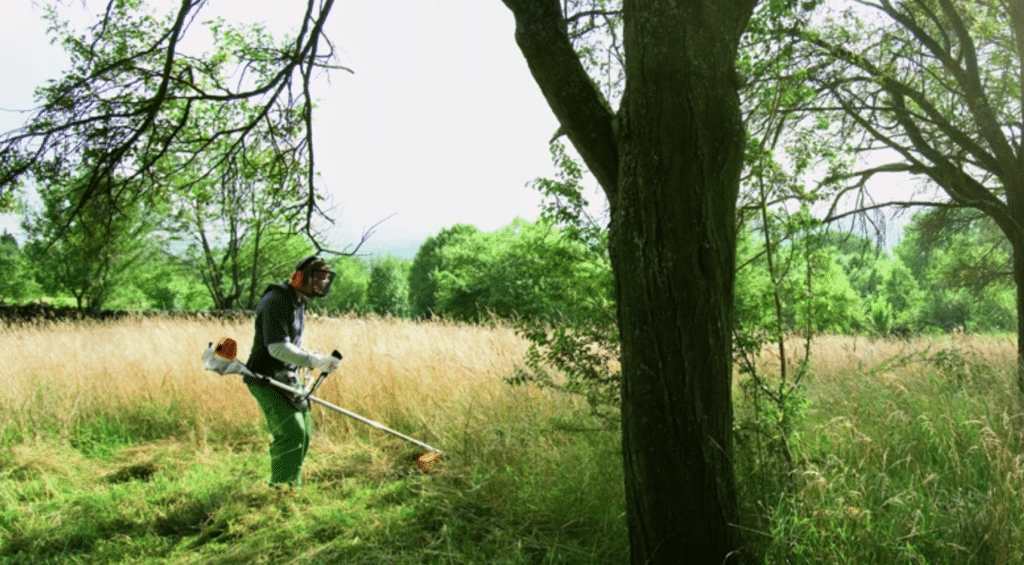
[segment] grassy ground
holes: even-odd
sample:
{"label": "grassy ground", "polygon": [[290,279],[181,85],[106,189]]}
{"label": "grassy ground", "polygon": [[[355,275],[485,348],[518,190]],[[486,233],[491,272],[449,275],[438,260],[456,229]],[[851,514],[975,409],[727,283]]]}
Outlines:
{"label": "grassy ground", "polygon": [[[324,398],[448,451],[439,473],[424,474],[413,464],[417,449],[340,415],[314,408],[316,432],[301,490],[268,488],[268,437],[254,401],[237,378],[203,372],[199,358],[208,341],[234,336],[247,357],[250,323],[150,320],[100,324],[67,324],[0,328],[0,349],[6,353],[0,379],[0,563],[625,563],[628,559],[618,439],[615,433],[569,431],[590,426],[572,398],[505,384],[527,347],[510,329],[381,320],[309,320],[306,346],[346,353],[341,368],[321,391]],[[937,563],[1024,564],[1024,419],[1011,380],[1015,344],[1010,338],[959,335],[904,341],[825,337],[815,342],[809,375],[794,403],[789,459],[780,456],[777,440],[740,435],[734,453],[750,554],[763,563]],[[739,425],[766,416],[737,388],[736,419]],[[759,366],[766,376],[779,373],[768,351]]]}
{"label": "grassy ground", "polygon": [[335,413],[314,408],[316,433],[300,490],[277,490],[264,486],[269,475],[268,436],[255,403],[239,380],[202,371],[199,358],[207,343],[227,334],[238,339],[243,359],[248,355],[249,324],[226,325],[219,322],[157,321],[8,328],[0,336],[0,349],[17,353],[4,361],[0,401],[0,563],[601,563],[627,560],[620,471],[616,434],[564,432],[575,412],[571,399],[502,383],[527,347],[511,331],[464,326],[350,319],[309,321],[306,345],[324,351],[342,349],[346,360],[317,395],[448,451],[438,473],[423,474],[413,462],[418,449]]}
{"label": "grassy ground", "polygon": [[[801,410],[792,436],[795,463],[766,468],[787,473],[781,481],[766,480],[762,453],[740,447],[737,461],[747,493],[744,498],[755,534],[750,536],[768,564],[841,563],[1024,564],[1024,418],[1013,382],[1015,343],[1012,337],[953,335],[904,341],[824,337],[815,342]],[[744,414],[744,399],[740,397],[738,413]]]}

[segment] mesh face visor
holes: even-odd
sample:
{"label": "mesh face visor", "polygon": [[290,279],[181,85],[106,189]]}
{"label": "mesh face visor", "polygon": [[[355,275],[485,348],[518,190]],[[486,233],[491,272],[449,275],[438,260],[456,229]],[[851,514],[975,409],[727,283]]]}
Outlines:
{"label": "mesh face visor", "polygon": [[335,276],[335,272],[319,268],[313,268],[304,273],[307,282],[304,286],[305,290],[303,292],[311,296],[318,297],[324,297],[328,295]]}
{"label": "mesh face visor", "polygon": [[317,256],[310,256],[300,262],[295,271],[302,272],[303,277],[302,292],[307,295],[315,297],[323,297],[327,296],[334,279],[335,273],[331,271],[329,266],[324,260]]}

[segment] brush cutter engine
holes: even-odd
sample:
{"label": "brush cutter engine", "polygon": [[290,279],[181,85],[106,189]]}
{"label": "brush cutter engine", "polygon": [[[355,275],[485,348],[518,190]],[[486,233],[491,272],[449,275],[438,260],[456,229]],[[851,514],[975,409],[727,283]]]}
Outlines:
{"label": "brush cutter engine", "polygon": [[203,365],[206,370],[212,371],[222,375],[231,375],[256,376],[245,364],[237,360],[237,346],[234,340],[230,338],[224,338],[219,341],[215,347],[211,341],[209,346],[202,356]]}
{"label": "brush cutter engine", "polygon": [[[293,373],[283,372],[270,377],[255,373],[237,359],[237,344],[232,338],[223,338],[215,345],[211,342],[202,357],[204,368],[222,375],[231,375],[235,374],[260,379],[277,387],[284,391],[291,393],[288,399],[291,404],[297,408],[306,406],[312,394],[321,386],[328,375],[326,371],[321,373],[316,379],[304,385],[301,379]],[[341,353],[335,349],[331,356],[340,361],[342,357]]]}

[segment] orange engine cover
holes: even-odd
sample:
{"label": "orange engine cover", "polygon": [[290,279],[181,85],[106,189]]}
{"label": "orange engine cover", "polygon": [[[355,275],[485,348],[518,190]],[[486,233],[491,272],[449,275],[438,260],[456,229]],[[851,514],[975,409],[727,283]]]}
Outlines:
{"label": "orange engine cover", "polygon": [[230,361],[235,359],[237,355],[237,343],[231,338],[226,337],[221,339],[217,344],[214,350],[215,354]]}

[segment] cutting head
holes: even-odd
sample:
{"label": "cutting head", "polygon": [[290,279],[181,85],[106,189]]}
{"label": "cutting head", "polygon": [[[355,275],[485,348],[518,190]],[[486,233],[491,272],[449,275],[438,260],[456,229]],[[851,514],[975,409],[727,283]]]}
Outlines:
{"label": "cutting head", "polygon": [[435,471],[435,468],[443,454],[443,452],[435,451],[431,451],[419,455],[416,460],[417,464],[423,471],[430,472]]}

